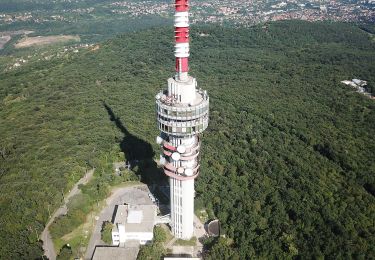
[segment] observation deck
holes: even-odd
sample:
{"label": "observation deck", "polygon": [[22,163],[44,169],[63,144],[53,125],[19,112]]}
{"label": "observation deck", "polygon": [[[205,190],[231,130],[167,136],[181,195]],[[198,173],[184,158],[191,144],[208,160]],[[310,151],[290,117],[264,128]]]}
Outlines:
{"label": "observation deck", "polygon": [[206,91],[201,90],[197,90],[195,94],[195,98],[193,103],[186,104],[179,102],[178,97],[174,96],[168,96],[166,91],[162,91],[156,95],[156,107],[159,130],[170,135],[183,136],[191,136],[202,133],[207,128],[209,119],[209,97]]}

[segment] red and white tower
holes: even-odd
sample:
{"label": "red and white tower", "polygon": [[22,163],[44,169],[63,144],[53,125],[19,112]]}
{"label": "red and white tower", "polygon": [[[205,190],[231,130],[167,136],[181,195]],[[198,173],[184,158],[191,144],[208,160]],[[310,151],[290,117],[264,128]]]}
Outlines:
{"label": "red and white tower", "polygon": [[183,239],[189,239],[193,236],[194,230],[193,226],[194,210],[194,180],[198,177],[200,168],[199,158],[201,142],[199,136],[208,126],[209,110],[209,97],[206,91],[197,88],[197,83],[196,79],[188,75],[189,68],[188,64],[190,52],[189,45],[189,7],[188,0],[175,0],[175,7],[176,11],[174,23],[175,27],[175,41],[176,75],[168,79],[167,88],[156,95],[157,115],[158,126],[161,132],[160,136],[157,137],[157,142],[162,146],[162,151],[160,162],[164,167],[165,174],[169,177],[170,187],[171,228],[175,237]]}

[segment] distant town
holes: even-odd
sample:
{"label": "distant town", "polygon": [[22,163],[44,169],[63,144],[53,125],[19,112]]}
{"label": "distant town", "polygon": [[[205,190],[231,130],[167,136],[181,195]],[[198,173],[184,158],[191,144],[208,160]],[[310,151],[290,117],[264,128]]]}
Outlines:
{"label": "distant town", "polygon": [[[202,1],[192,0],[191,3],[192,8],[191,23],[217,23],[221,24],[230,23],[245,25],[253,25],[261,22],[291,19],[298,19],[310,21],[323,21],[321,20],[371,22],[375,22],[375,0],[355,1],[324,1],[310,0],[274,1],[246,0],[212,0]],[[109,3],[94,4],[94,7],[64,9],[59,11],[53,10],[36,10],[28,12],[0,12],[0,24],[9,24],[21,22],[43,23],[57,21],[74,22],[75,14],[84,15],[96,15],[100,13],[127,15],[133,17],[141,17],[149,15],[156,15],[164,17],[172,17],[171,7],[172,1],[154,1],[116,1]],[[77,0],[75,4],[81,2]]]}
{"label": "distant town", "polygon": [[338,21],[374,21],[375,13],[375,1],[371,0],[367,1],[354,1],[350,2],[342,1],[309,1],[303,0],[281,1],[270,1],[248,0],[239,1],[229,0],[211,0],[207,1],[198,2],[194,5],[197,10],[192,13],[196,15],[193,18],[194,22],[208,22],[221,23],[232,22],[236,24],[253,25],[261,22],[294,19],[313,21],[329,20]]}

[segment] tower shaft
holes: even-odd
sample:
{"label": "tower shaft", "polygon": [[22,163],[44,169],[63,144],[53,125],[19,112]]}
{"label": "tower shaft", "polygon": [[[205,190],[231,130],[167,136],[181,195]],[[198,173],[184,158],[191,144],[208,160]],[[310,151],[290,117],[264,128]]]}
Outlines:
{"label": "tower shaft", "polygon": [[208,127],[209,103],[209,97],[206,91],[197,88],[197,83],[196,79],[188,75],[189,51],[189,9],[188,0],[175,0],[175,41],[176,75],[168,79],[167,88],[156,95],[157,115],[158,126],[161,133],[156,140],[162,146],[162,151],[160,162],[163,165],[165,174],[169,177],[170,189],[171,227],[175,237],[185,239],[189,239],[193,236],[194,200],[195,193],[194,188],[194,180],[198,177],[200,165],[199,160],[201,142],[199,135]]}

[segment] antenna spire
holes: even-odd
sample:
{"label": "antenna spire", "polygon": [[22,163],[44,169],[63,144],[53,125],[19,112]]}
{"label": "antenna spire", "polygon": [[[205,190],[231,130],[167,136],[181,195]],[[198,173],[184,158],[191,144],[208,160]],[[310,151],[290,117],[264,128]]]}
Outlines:
{"label": "antenna spire", "polygon": [[176,67],[177,79],[181,81],[186,81],[188,78],[189,65],[188,67],[190,53],[189,42],[189,7],[188,0],[175,0],[175,13],[174,17],[175,17],[174,21],[175,33],[175,47]]}

